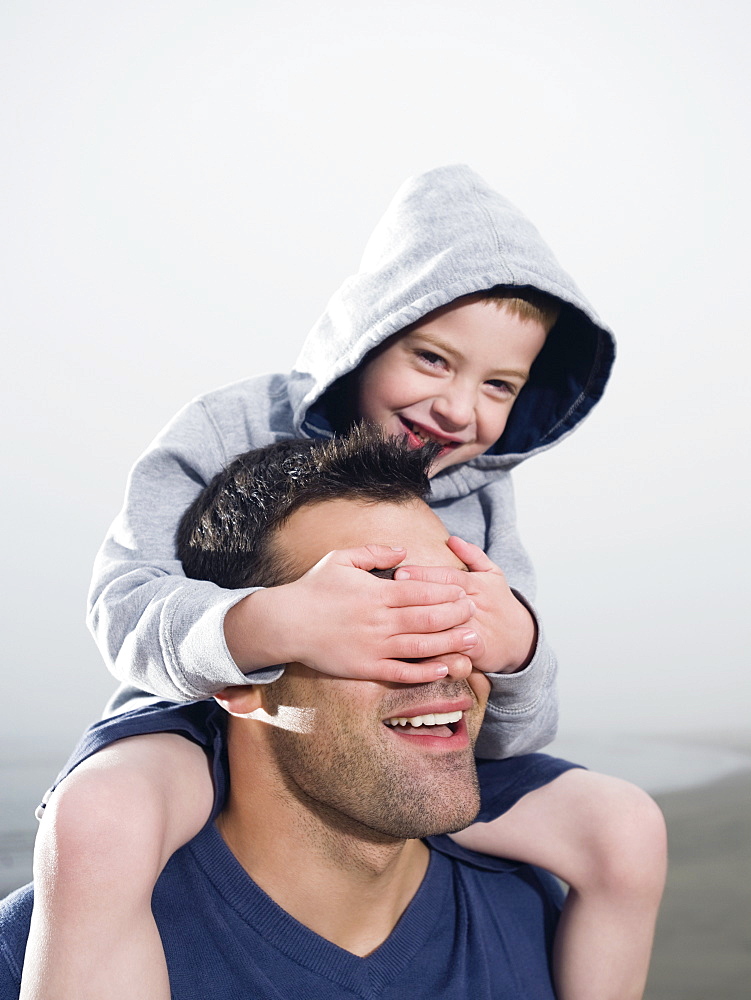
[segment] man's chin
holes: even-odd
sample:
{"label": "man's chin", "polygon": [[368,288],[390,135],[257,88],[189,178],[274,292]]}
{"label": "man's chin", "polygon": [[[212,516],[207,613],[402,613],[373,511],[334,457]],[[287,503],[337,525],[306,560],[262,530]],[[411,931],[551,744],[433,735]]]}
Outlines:
{"label": "man's chin", "polygon": [[474,822],[479,812],[479,804],[478,809],[471,812],[463,814],[461,818],[455,817],[448,827],[445,820],[437,823],[433,826],[429,828],[425,826],[417,833],[412,837],[404,839],[424,839],[430,837],[457,833],[464,830]]}
{"label": "man's chin", "polygon": [[455,780],[448,783],[439,782],[422,790],[406,783],[401,794],[392,795],[388,805],[388,811],[382,810],[376,824],[381,832],[399,839],[416,839],[456,832],[469,826],[476,818],[480,809],[480,794],[474,769],[471,775],[455,774]]}
{"label": "man's chin", "polygon": [[457,813],[448,818],[444,815],[435,818],[427,817],[417,822],[406,820],[401,824],[397,821],[389,825],[389,829],[377,831],[395,840],[411,840],[447,834],[455,833],[465,829],[473,823],[479,813],[479,802],[477,808]]}

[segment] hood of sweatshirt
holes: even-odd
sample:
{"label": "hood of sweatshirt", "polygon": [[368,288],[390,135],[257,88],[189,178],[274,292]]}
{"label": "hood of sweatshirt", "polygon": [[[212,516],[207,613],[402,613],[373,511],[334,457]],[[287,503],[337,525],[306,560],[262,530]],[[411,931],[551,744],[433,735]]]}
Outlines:
{"label": "hood of sweatshirt", "polygon": [[343,283],[306,339],[290,379],[289,390],[295,428],[306,436],[329,436],[338,425],[333,417],[343,404],[342,383],[374,348],[436,309],[463,296],[499,286],[529,286],[557,297],[562,304],[561,314],[532,367],[530,377],[513,406],[504,433],[488,451],[459,467],[449,467],[438,474],[432,484],[459,471],[470,488],[476,488],[498,469],[508,469],[528,457],[559,442],[583,420],[602,395],[615,356],[615,343],[611,334],[527,218],[467,166],[453,164],[412,177],[403,184],[369,239],[358,272]]}

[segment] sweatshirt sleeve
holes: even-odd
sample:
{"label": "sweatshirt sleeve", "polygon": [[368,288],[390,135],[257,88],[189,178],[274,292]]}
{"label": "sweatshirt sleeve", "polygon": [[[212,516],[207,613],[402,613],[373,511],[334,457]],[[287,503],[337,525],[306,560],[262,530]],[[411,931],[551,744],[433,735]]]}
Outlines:
{"label": "sweatshirt sleeve", "polygon": [[182,513],[214,475],[224,467],[229,457],[205,403],[199,399],[183,409],[138,460],[128,479],[124,507],[113,524],[97,556],[89,596],[87,623],[110,670],[120,681],[169,700],[184,701],[204,698],[228,685],[247,682],[230,655],[224,639],[223,623],[226,610],[256,589],[225,590],[211,583],[185,578],[176,553],[175,535]]}
{"label": "sweatshirt sleeve", "polygon": [[535,595],[535,577],[531,562],[519,538],[513,514],[513,498],[507,496],[505,504],[507,515],[503,523],[494,529],[492,515],[485,550],[489,557],[501,567],[512,590],[534,617],[538,627],[538,638],[532,661],[523,669],[515,673],[489,674],[492,686],[484,720],[476,750],[478,756],[496,759],[535,752],[552,741],[557,731],[558,705],[556,681],[557,662],[533,603]]}

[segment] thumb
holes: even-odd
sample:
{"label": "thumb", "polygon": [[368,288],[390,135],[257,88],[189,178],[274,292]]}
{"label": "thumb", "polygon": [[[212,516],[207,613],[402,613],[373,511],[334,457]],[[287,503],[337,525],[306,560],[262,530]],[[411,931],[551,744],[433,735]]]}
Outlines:
{"label": "thumb", "polygon": [[339,565],[350,566],[368,571],[379,569],[390,569],[403,561],[406,555],[406,549],[402,547],[376,544],[369,544],[358,548],[338,550],[328,556]]}
{"label": "thumb", "polygon": [[497,571],[498,567],[488,557],[481,548],[453,534],[447,541],[447,545],[451,550],[467,567],[472,572],[482,572]]}

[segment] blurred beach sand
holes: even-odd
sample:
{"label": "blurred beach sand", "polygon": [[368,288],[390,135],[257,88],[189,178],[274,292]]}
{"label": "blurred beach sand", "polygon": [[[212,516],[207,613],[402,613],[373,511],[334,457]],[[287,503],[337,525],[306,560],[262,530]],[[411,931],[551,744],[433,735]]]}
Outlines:
{"label": "blurred beach sand", "polygon": [[647,1000],[747,1000],[751,995],[751,770],[688,790],[656,796],[664,812],[668,827],[670,859],[667,887],[658,924],[651,971],[646,996]]}

